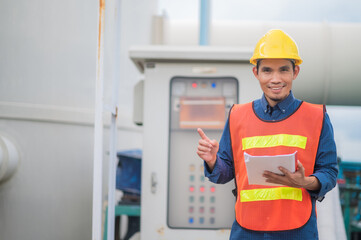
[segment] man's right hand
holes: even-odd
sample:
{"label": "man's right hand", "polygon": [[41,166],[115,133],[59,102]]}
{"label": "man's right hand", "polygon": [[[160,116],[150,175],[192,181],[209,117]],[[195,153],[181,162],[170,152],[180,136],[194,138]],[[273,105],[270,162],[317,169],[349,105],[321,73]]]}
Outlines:
{"label": "man's right hand", "polygon": [[210,140],[206,135],[201,128],[198,128],[197,131],[201,138],[199,141],[197,152],[198,156],[204,160],[207,164],[211,172],[214,168],[216,161],[216,155],[218,151],[219,147],[218,141],[214,140]]}

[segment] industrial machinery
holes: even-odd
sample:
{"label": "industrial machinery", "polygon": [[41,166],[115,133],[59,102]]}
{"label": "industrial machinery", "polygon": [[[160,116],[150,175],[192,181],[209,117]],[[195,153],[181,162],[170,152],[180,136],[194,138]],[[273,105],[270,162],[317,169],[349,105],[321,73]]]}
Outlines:
{"label": "industrial machinery", "polygon": [[339,168],[338,181],[340,192],[340,200],[343,212],[344,221],[347,235],[348,239],[359,239],[361,231],[361,173],[361,163],[355,162],[339,161]]}

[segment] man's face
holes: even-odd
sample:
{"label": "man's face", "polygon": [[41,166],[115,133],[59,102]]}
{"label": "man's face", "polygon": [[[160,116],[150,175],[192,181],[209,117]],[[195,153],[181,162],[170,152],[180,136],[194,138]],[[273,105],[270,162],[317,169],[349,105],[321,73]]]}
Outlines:
{"label": "man's face", "polygon": [[255,76],[259,81],[261,88],[264,93],[267,100],[270,106],[274,106],[278,103],[285,99],[289,94],[292,87],[292,83],[294,79],[296,79],[300,69],[298,65],[293,70],[293,66],[290,60],[284,59],[264,59],[260,61],[258,72],[256,67],[253,68],[253,72]]}

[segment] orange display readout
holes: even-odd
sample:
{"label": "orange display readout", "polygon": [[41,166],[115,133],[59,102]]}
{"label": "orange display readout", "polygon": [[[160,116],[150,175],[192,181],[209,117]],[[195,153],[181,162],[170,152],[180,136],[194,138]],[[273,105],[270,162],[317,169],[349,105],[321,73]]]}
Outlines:
{"label": "orange display readout", "polygon": [[223,129],[225,122],[225,101],[224,97],[182,97],[180,100],[180,119],[179,124],[182,129],[198,128],[211,129]]}

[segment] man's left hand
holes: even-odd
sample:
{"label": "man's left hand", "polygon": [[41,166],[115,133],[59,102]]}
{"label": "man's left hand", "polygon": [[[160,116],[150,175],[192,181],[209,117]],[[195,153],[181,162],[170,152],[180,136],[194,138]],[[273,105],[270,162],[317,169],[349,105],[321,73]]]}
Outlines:
{"label": "man's left hand", "polygon": [[305,170],[303,166],[300,161],[297,161],[297,168],[296,172],[293,173],[286,169],[282,167],[279,167],[280,171],[284,174],[283,175],[274,173],[273,172],[265,171],[263,175],[266,179],[266,182],[285,185],[287,186],[300,188],[304,188],[308,190],[314,190],[312,191],[319,190],[320,188],[320,184],[317,178],[313,176],[306,177],[305,174]]}

